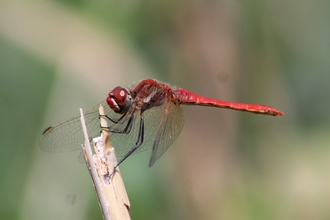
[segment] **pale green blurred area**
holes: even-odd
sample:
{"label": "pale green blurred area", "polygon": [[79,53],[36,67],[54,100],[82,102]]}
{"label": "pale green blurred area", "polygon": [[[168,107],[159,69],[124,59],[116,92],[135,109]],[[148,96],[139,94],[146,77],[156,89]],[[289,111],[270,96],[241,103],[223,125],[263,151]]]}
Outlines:
{"label": "pale green blurred area", "polygon": [[66,153],[49,153],[41,151],[38,146],[38,140],[42,131],[51,124],[79,113],[79,106],[87,110],[103,100],[108,92],[117,85],[124,86],[145,78],[155,78],[209,97],[231,101],[272,105],[286,114],[282,117],[272,117],[212,108],[184,106],[186,121],[184,129],[178,139],[168,151],[152,168],[148,168],[150,151],[131,157],[120,166],[131,203],[131,215],[133,219],[252,219],[330,219],[330,115],[330,61],[330,2],[321,0],[311,1],[253,1],[165,1],[59,0],[55,1],[27,0],[0,0],[0,141],[0,217],[4,219],[102,219],[96,198],[86,167],[78,162],[78,152]]}

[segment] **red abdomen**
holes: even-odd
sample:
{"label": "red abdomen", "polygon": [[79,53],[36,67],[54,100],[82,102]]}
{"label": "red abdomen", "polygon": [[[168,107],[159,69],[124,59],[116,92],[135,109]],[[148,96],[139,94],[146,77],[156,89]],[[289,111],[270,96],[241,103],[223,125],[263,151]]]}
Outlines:
{"label": "red abdomen", "polygon": [[183,89],[178,89],[173,91],[174,96],[179,104],[192,105],[198,105],[214,107],[223,108],[227,108],[235,110],[251,112],[252,113],[269,115],[276,116],[280,116],[284,113],[272,107],[264,105],[254,104],[249,104],[230,102],[225,101],[221,100],[216,100],[201,96],[188,91]]}

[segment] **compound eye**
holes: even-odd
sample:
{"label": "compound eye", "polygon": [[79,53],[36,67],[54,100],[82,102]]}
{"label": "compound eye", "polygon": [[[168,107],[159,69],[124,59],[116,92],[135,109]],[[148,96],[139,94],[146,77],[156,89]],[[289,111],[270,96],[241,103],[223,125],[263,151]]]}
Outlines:
{"label": "compound eye", "polygon": [[116,87],[110,92],[106,100],[111,109],[115,111],[117,113],[123,114],[125,113],[129,110],[130,104],[130,95],[129,91],[125,88],[121,87]]}

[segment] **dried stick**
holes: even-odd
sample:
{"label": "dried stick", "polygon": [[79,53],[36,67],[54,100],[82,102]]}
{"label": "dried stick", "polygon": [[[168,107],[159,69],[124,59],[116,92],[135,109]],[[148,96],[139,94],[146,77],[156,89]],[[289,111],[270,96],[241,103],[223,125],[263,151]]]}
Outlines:
{"label": "dried stick", "polygon": [[[117,161],[114,148],[109,143],[109,133],[106,129],[102,129],[101,136],[93,139],[95,155],[92,151],[82,109],[80,109],[82,125],[85,137],[85,143],[83,146],[86,164],[88,169],[96,192],[103,217],[103,219],[109,220],[120,219],[130,219],[129,211],[130,207],[129,201],[123,181],[120,175],[119,168],[114,169],[117,163]],[[100,106],[99,111],[100,113],[101,127],[107,127],[107,122],[104,117],[104,111],[102,106]]]}

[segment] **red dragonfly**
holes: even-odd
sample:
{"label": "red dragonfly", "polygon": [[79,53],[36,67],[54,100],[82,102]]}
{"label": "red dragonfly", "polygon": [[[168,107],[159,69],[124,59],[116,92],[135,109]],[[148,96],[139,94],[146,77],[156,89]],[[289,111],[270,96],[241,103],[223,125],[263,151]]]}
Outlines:
{"label": "red dragonfly", "polygon": [[[184,117],[182,109],[179,105],[197,105],[231,109],[259,114],[278,116],[284,115],[281,111],[269,106],[254,104],[249,104],[237,103],[211,99],[193,93],[183,89],[173,89],[167,84],[151,79],[147,79],[126,88],[122,87],[115,87],[108,95],[105,101],[101,103],[105,110],[106,117],[109,121],[110,125],[108,128],[111,133],[111,144],[115,147],[119,165],[130,155],[152,148],[152,150],[149,166],[150,167],[160,158],[179,135],[184,125]],[[84,139],[79,116],[73,118],[60,122],[47,128],[43,133],[40,139],[40,146],[42,150],[56,152],[62,152],[80,149]],[[99,120],[98,105],[91,110],[84,114],[88,131],[92,137],[98,136],[101,130]]]}

